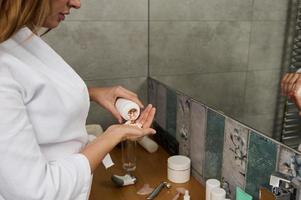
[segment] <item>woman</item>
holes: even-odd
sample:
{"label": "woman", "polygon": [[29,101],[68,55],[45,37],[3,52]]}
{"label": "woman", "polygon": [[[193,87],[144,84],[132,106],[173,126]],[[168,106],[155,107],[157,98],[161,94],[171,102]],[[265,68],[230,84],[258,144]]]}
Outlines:
{"label": "woman", "polygon": [[87,145],[88,140],[85,128],[85,124],[89,106],[89,99],[95,101],[108,110],[121,122],[121,117],[113,106],[118,97],[123,97],[134,101],[143,106],[135,94],[121,87],[103,88],[87,88],[82,80],[63,59],[44,42],[37,34],[38,30],[42,27],[53,29],[69,14],[71,8],[80,9],[80,0],[0,0],[0,159],[0,199],[12,200],[43,199],[50,200],[54,199],[59,200],[82,200],[88,198],[91,182],[91,175],[104,157],[116,144],[125,139],[135,140],[145,135],[156,133],[150,126],[156,110],[149,105],[145,108],[137,122],[143,124],[143,128],[124,125],[112,125],[103,134]]}

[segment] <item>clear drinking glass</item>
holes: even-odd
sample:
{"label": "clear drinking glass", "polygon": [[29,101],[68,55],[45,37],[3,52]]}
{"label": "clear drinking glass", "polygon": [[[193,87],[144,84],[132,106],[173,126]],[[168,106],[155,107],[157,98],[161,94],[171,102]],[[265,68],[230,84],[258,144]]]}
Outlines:
{"label": "clear drinking glass", "polygon": [[122,142],[122,165],[124,170],[128,173],[134,171],[136,168],[136,141],[126,140]]}

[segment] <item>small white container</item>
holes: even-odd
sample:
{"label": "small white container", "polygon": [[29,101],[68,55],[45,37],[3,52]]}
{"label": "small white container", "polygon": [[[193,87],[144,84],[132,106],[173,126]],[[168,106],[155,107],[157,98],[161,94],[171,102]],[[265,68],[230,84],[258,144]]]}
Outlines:
{"label": "small white container", "polygon": [[190,168],[191,162],[189,158],[185,156],[177,155],[178,156],[173,156],[168,158],[168,168],[167,170],[168,180],[175,183],[184,183],[190,180]]}
{"label": "small white container", "polygon": [[208,179],[206,182],[206,200],[211,200],[211,192],[213,189],[220,188],[220,184],[221,185],[219,180],[215,179]]}
{"label": "small white container", "polygon": [[224,189],[220,188],[215,188],[211,190],[210,197],[211,200],[225,200],[226,196],[226,193]]}

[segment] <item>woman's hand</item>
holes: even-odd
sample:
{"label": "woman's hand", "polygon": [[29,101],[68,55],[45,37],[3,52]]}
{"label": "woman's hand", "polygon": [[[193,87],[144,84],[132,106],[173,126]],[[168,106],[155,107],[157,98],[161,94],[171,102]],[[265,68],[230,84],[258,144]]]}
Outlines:
{"label": "woman's hand", "polygon": [[281,81],[281,94],[287,96],[291,98],[293,96],[294,92],[296,89],[297,86],[298,88],[301,84],[301,73],[288,73],[284,75]]}
{"label": "woman's hand", "polygon": [[113,116],[117,119],[119,123],[122,123],[122,118],[116,109],[115,106],[116,99],[119,97],[125,98],[129,100],[133,101],[138,104],[143,109],[143,105],[136,94],[120,86],[116,86],[114,87],[102,87],[104,88],[97,87],[93,88],[89,88],[89,92],[90,98],[93,102],[94,101],[103,107],[107,110],[112,113]]}
{"label": "woman's hand", "polygon": [[120,141],[122,141],[126,139],[132,140],[136,140],[146,135],[151,134],[155,134],[156,132],[154,129],[150,128],[154,118],[156,110],[150,103],[140,115],[140,117],[134,122],[137,124],[141,125],[141,128],[138,127],[134,125],[126,125],[128,124],[120,125],[112,125],[105,131],[109,134],[116,134],[120,135]]}
{"label": "woman's hand", "polygon": [[[282,95],[288,96],[295,104],[298,108],[300,111],[301,109],[301,73],[288,73],[286,74],[285,74],[281,81],[281,91]],[[301,112],[299,112],[299,115],[301,115]]]}
{"label": "woman's hand", "polygon": [[139,117],[135,122],[136,123],[141,125],[143,129],[144,128],[149,128],[151,125],[153,121],[155,114],[156,110],[150,103],[141,113]]}
{"label": "woman's hand", "polygon": [[101,161],[109,151],[111,151],[119,142],[127,139],[132,140],[136,140],[146,135],[157,133],[154,129],[150,128],[152,122],[154,118],[155,112],[155,108],[152,107],[152,105],[148,105],[144,111],[141,114],[139,118],[136,122],[142,124],[142,129],[136,126],[128,125],[122,124],[124,125],[113,125],[108,128],[103,134],[99,136],[93,141],[84,148],[81,152],[84,156],[86,156],[89,161],[92,173],[95,170]]}
{"label": "woman's hand", "polygon": [[146,135],[155,134],[156,132],[154,129],[150,128],[138,128],[140,127],[124,124],[121,124],[117,125],[113,125],[108,128],[105,132],[106,134],[110,134],[113,135],[118,138],[119,142],[122,141],[126,140],[130,140],[134,141],[137,140]]}

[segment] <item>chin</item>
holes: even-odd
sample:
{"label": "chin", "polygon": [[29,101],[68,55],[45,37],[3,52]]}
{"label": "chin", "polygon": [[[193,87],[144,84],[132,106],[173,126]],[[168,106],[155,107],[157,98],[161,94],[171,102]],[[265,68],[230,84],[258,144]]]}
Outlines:
{"label": "chin", "polygon": [[59,26],[60,22],[58,21],[53,21],[49,22],[46,22],[43,27],[51,29],[53,29]]}

